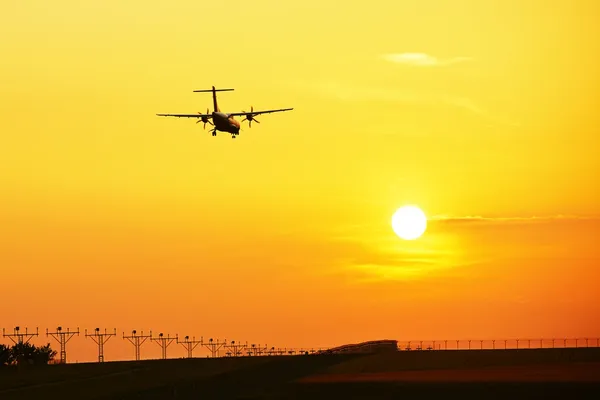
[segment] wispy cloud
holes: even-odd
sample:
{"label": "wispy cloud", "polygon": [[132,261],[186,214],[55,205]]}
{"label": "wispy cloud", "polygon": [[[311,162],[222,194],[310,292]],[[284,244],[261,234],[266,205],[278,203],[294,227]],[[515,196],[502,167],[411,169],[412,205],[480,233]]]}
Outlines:
{"label": "wispy cloud", "polygon": [[421,90],[398,89],[369,87],[361,87],[353,84],[351,85],[338,84],[330,81],[319,86],[319,90],[324,94],[330,96],[334,96],[342,100],[349,101],[385,101],[429,105],[448,105],[464,109],[477,114],[485,115],[486,111],[484,110],[468,98],[429,91]]}
{"label": "wispy cloud", "polygon": [[471,61],[472,57],[457,57],[446,59],[439,59],[436,57],[423,53],[391,53],[382,55],[382,58],[390,62],[414,66],[423,67],[445,66],[462,62]]}
{"label": "wispy cloud", "polygon": [[335,275],[345,276],[355,283],[361,282],[394,281],[415,281],[425,279],[433,275],[448,274],[456,274],[458,265],[464,265],[465,261],[454,250],[440,243],[431,236],[425,237],[418,242],[401,242],[388,227],[380,226],[362,225],[352,227],[348,226],[330,237],[329,242],[331,247],[337,249],[337,256],[334,255],[333,266],[329,271]]}
{"label": "wispy cloud", "polygon": [[[586,221],[593,222],[600,222],[600,215],[585,215],[563,214],[520,216],[500,216],[466,215],[437,214],[427,217],[429,227],[434,227],[435,225],[446,224],[450,225],[455,224],[459,225],[476,224],[494,224],[501,225],[550,223],[563,221],[568,222]],[[340,242],[348,242],[359,241],[365,232],[369,232],[369,235],[376,236],[379,243],[386,237],[391,240],[395,241],[395,235],[393,235],[389,225],[378,223],[371,224],[356,224],[341,226],[332,232],[330,238],[335,241]]]}
{"label": "wispy cloud", "polygon": [[497,123],[502,125],[519,126],[519,124],[499,117],[494,115],[469,98],[437,91],[426,90],[397,89],[386,87],[361,86],[354,84],[343,84],[329,81],[317,84],[313,84],[319,92],[328,97],[334,97],[343,101],[375,101],[396,102],[401,103],[436,107],[437,106],[454,107],[468,112],[478,116],[491,123]]}
{"label": "wispy cloud", "polygon": [[428,218],[429,222],[465,223],[525,223],[548,222],[562,220],[595,220],[600,218],[596,216],[566,215],[564,214],[556,214],[558,215],[538,216],[525,216],[503,217],[488,217],[475,215],[473,216],[460,216],[438,215]]}
{"label": "wispy cloud", "polygon": [[[580,232],[590,224],[598,224],[600,216],[555,214],[544,216],[484,216],[474,215],[460,216],[436,215],[429,218],[430,231],[418,241],[409,243],[398,240],[387,225],[366,224],[342,227],[337,235],[332,235],[330,244],[338,250],[340,256],[335,262],[334,274],[349,277],[351,282],[360,283],[391,282],[409,282],[446,277],[475,276],[479,274],[491,273],[488,268],[500,267],[505,258],[551,258],[572,252],[575,247],[582,248],[587,245],[580,240],[577,245],[561,243],[560,235],[567,235],[575,229]],[[508,235],[503,228],[512,229]]]}
{"label": "wispy cloud", "polygon": [[358,283],[414,282],[421,281],[428,279],[454,276],[455,277],[460,276],[462,271],[467,269],[470,270],[487,264],[484,260],[480,262],[450,263],[439,263],[424,265],[420,265],[417,263],[403,265],[395,264],[357,264],[347,267],[354,275],[353,282]]}

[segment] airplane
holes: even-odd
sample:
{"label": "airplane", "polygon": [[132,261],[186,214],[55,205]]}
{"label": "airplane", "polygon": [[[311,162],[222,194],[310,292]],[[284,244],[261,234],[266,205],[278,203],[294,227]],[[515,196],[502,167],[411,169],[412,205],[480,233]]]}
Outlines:
{"label": "airplane", "polygon": [[225,91],[232,91],[235,89],[217,89],[212,85],[212,89],[200,90],[195,90],[192,92],[212,92],[214,110],[211,114],[207,108],[207,113],[189,114],[155,114],[158,116],[163,116],[191,118],[199,118],[196,123],[203,122],[205,127],[207,123],[213,126],[211,132],[214,137],[218,131],[226,132],[231,134],[232,138],[236,138],[240,131],[240,122],[235,119],[236,116],[245,116],[241,122],[248,120],[250,128],[252,122],[261,123],[254,117],[263,114],[287,111],[293,110],[293,108],[278,109],[254,111],[252,106],[250,112],[243,111],[241,112],[227,113],[221,112],[218,105],[216,92]]}

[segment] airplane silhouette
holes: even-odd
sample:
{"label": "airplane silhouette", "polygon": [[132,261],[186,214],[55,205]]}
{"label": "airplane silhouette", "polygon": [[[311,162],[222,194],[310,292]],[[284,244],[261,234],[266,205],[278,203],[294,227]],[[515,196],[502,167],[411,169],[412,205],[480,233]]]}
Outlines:
{"label": "airplane silhouette", "polygon": [[254,117],[258,115],[293,110],[293,108],[278,109],[254,111],[252,106],[250,112],[243,111],[241,112],[227,113],[221,112],[218,106],[216,92],[223,91],[232,91],[235,89],[217,89],[212,85],[212,89],[200,90],[194,90],[194,92],[212,92],[213,98],[214,111],[210,113],[208,108],[205,114],[200,113],[196,114],[155,114],[158,116],[165,116],[191,118],[199,118],[196,123],[203,122],[205,127],[207,122],[213,126],[212,132],[212,136],[216,136],[218,130],[219,131],[230,133],[233,139],[239,134],[240,130],[240,122],[234,119],[237,116],[245,116],[241,122],[248,120],[250,128],[252,122],[261,123]]}

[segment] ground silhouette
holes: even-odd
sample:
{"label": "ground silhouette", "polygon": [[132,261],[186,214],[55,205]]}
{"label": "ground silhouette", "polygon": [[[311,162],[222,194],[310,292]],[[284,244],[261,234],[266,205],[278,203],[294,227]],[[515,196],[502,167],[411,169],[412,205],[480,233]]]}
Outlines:
{"label": "ground silhouette", "polygon": [[[600,348],[581,348],[577,349],[549,349],[437,351],[404,351],[385,354],[338,354],[177,359],[36,366],[25,371],[13,367],[7,368],[0,374],[0,396],[3,400],[16,399],[60,398],[113,399],[143,398],[148,399],[332,399],[364,399],[419,398],[435,396],[470,398],[567,398],[571,399],[588,398],[586,393],[596,393],[600,386]],[[481,371],[486,371],[488,378],[481,379]]]}

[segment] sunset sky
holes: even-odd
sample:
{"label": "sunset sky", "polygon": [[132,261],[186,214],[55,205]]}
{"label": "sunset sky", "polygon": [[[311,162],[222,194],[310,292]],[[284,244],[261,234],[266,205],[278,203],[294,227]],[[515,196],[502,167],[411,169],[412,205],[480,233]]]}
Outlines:
{"label": "sunset sky", "polygon": [[[599,1],[494,0],[282,1],[271,0],[229,1],[4,0],[0,19],[0,273],[3,281],[0,305],[0,328],[27,327],[117,328],[119,337],[106,345],[106,360],[133,358],[133,347],[121,338],[121,331],[139,330],[246,341],[284,347],[331,346],[372,339],[497,339],[525,337],[600,337],[600,161]],[[156,117],[156,113],[202,113],[213,105],[209,94],[191,92],[213,86],[236,88],[218,95],[221,111],[294,107],[294,111],[263,116],[250,129],[245,121],[235,142],[225,132],[213,137],[193,120]],[[420,206],[429,218],[427,232],[417,241],[402,241],[390,228],[392,213],[406,203]],[[95,360],[96,346],[82,336],[70,341],[69,360]],[[160,349],[154,344],[143,346],[142,357],[159,357]],[[186,353],[174,344],[168,355],[180,357]],[[33,343],[46,344],[45,334]]]}

